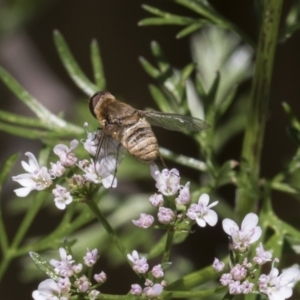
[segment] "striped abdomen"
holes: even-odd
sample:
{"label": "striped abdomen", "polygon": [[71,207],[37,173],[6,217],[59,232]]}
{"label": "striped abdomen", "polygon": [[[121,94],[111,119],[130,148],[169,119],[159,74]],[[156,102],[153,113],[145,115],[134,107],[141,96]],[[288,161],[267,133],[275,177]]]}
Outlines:
{"label": "striped abdomen", "polygon": [[132,125],[128,125],[121,128],[121,132],[119,133],[120,141],[122,144],[130,153],[132,155],[144,162],[150,163],[154,161],[158,157],[159,153],[157,140],[155,136],[149,123],[144,119],[140,118],[138,122]]}

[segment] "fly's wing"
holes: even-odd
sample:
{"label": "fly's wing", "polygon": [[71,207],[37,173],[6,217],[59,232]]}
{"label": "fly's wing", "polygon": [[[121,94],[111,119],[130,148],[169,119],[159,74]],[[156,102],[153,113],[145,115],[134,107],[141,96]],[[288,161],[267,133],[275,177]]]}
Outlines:
{"label": "fly's wing", "polygon": [[195,132],[204,130],[210,128],[210,125],[204,121],[200,119],[188,116],[177,114],[165,113],[153,111],[138,111],[141,117],[144,117],[150,124],[154,126],[158,126],[170,130],[184,132]]}
{"label": "fly's wing", "polygon": [[98,130],[97,135],[98,139],[98,143],[96,152],[95,157],[95,163],[99,163],[97,170],[100,176],[104,178],[110,175],[115,175],[118,167],[124,157],[126,153],[126,149],[118,142],[115,139],[108,135],[103,131]]}

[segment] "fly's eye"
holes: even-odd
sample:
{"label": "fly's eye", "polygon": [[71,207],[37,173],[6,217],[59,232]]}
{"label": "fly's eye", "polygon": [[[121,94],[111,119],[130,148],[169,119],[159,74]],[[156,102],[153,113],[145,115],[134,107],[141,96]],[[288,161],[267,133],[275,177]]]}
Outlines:
{"label": "fly's eye", "polygon": [[95,108],[98,103],[103,97],[108,97],[106,96],[111,95],[110,93],[105,91],[100,91],[102,92],[98,92],[91,97],[89,101],[89,108],[92,115],[96,118],[97,118],[95,111]]}
{"label": "fly's eye", "polygon": [[98,102],[100,98],[99,94],[98,93],[94,95],[90,98],[89,103],[89,108],[92,115],[96,118],[96,113],[95,115],[94,109]]}

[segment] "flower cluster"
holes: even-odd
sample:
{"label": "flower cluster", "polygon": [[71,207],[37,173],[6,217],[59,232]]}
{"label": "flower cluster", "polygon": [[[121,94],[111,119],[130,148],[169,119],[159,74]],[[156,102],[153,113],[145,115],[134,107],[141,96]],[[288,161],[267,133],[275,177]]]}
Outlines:
{"label": "flower cluster", "polygon": [[[96,284],[92,286],[91,278],[88,278],[85,274],[80,274],[82,270],[82,264],[76,264],[72,257],[64,248],[59,248],[60,260],[53,259],[49,260],[54,272],[58,276],[53,279],[48,279],[40,283],[37,290],[33,291],[32,296],[34,300],[46,300],[51,299],[64,300],[71,299],[71,297],[76,295],[87,296],[90,300],[96,299],[100,292],[96,289],[106,281],[106,275],[103,271],[98,274],[94,274],[93,278]],[[88,248],[86,254],[83,258],[84,264],[88,267],[93,267],[99,257],[97,248],[91,251]]]}
{"label": "flower cluster", "polygon": [[[33,154],[29,152],[25,153],[28,158],[28,163],[24,161],[20,162],[27,173],[22,174],[12,177],[13,180],[19,183],[22,187],[15,190],[16,195],[20,197],[26,197],[31,191],[35,190],[40,191],[48,188],[54,185],[55,181],[60,181],[65,180],[68,188],[56,183],[52,191],[54,198],[55,205],[62,210],[73,201],[73,198],[84,199],[93,189],[94,185],[98,185],[102,184],[105,188],[116,187],[118,181],[115,177],[115,173],[118,163],[117,156],[118,146],[116,141],[109,141],[108,146],[101,151],[96,161],[92,160],[81,160],[75,155],[74,151],[80,143],[76,140],[72,140],[69,147],[60,143],[54,147],[53,151],[60,159],[56,162],[50,162],[50,169],[44,166],[40,166],[37,160]],[[89,132],[87,139],[83,142],[84,148],[88,151],[90,155],[95,156],[98,143],[97,134]],[[80,173],[76,173],[78,170]]]}
{"label": "flower cluster", "polygon": [[139,274],[144,274],[145,278],[144,289],[138,284],[132,284],[131,287],[130,293],[133,295],[139,296],[143,294],[149,299],[156,297],[162,293],[163,289],[166,285],[166,281],[163,280],[164,276],[164,269],[168,267],[172,263],[167,263],[163,266],[160,264],[153,267],[148,273],[149,267],[146,257],[142,257],[140,258],[138,253],[135,249],[132,253],[127,255],[128,260],[132,263],[132,267],[135,272]]}
{"label": "flower cluster", "polygon": [[[262,230],[258,225],[258,216],[253,213],[247,214],[242,222],[241,229],[238,226],[233,220],[227,219],[223,219],[223,230],[229,235],[232,244],[233,254],[237,258],[241,258],[244,260],[240,263],[235,263],[237,259],[233,259],[229,273],[223,273],[220,279],[220,283],[224,286],[227,286],[230,294],[234,295],[241,294],[246,294],[254,292],[259,292],[267,295],[270,300],[284,300],[288,298],[292,295],[292,285],[300,279],[300,271],[298,267],[293,267],[286,270],[280,275],[278,269],[274,267],[274,263],[279,261],[276,257],[273,261],[272,269],[268,275],[262,274],[259,278],[255,280],[255,272],[259,270],[259,266],[272,261],[272,253],[265,250],[261,242],[256,249],[256,255],[252,258],[252,262],[245,256],[251,244],[255,243],[262,236]],[[226,267],[224,263],[215,258],[213,265],[213,267],[217,272],[221,272]]]}
{"label": "flower cluster", "polygon": [[[209,203],[209,195],[205,194],[201,195],[197,203],[191,203],[190,189],[190,184],[188,181],[184,186],[180,184],[180,175],[178,169],[164,169],[160,172],[158,168],[155,164],[151,164],[151,176],[155,179],[158,192],[149,198],[150,204],[157,209],[157,219],[160,224],[165,225],[173,225],[180,228],[179,224],[191,224],[196,223],[200,226],[205,228],[206,224],[213,226],[218,222],[218,217],[215,211],[210,209],[219,203],[216,201],[210,204]],[[155,220],[153,216],[149,214],[141,213],[139,219],[132,221],[134,225],[145,229],[151,227]],[[182,213],[178,214],[179,209]]]}

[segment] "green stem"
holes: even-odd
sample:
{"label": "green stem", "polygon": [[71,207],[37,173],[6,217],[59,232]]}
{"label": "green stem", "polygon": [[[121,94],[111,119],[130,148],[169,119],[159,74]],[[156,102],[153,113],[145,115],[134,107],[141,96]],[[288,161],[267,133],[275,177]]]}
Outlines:
{"label": "green stem", "polygon": [[270,92],[273,67],[274,56],[277,40],[278,30],[281,14],[282,0],[265,0],[262,24],[260,32],[259,41],[257,49],[257,56],[255,66],[255,71],[252,86],[249,109],[247,110],[248,118],[242,151],[242,158],[244,163],[241,178],[241,182],[237,202],[236,211],[238,219],[242,219],[249,211],[254,211],[257,200],[258,185],[260,169],[260,164],[263,141],[267,116],[268,104]]}
{"label": "green stem", "polygon": [[2,211],[0,207],[0,237],[0,244],[2,251],[2,252],[4,255],[8,248],[8,241],[6,232],[2,216]]}
{"label": "green stem", "polygon": [[172,246],[173,241],[175,232],[173,227],[170,227],[167,233],[167,238],[165,247],[162,260],[162,264],[168,262],[169,262]]}
{"label": "green stem", "polygon": [[114,242],[117,247],[125,258],[127,261],[127,253],[129,253],[126,249],[122,242],[117,236],[114,230],[109,223],[101,211],[98,206],[93,199],[89,199],[89,200],[85,202],[89,207],[96,217],[100,222],[103,226]]}
{"label": "green stem", "polygon": [[19,227],[18,231],[15,236],[11,245],[11,249],[15,249],[14,250],[18,247],[26,233],[32,223],[33,220],[38,212],[42,206],[47,195],[47,192],[38,192],[40,193],[36,195],[38,196],[33,200],[32,204],[28,210]]}

